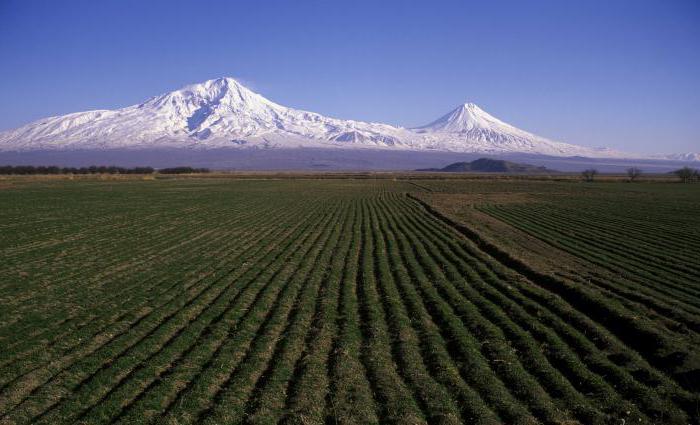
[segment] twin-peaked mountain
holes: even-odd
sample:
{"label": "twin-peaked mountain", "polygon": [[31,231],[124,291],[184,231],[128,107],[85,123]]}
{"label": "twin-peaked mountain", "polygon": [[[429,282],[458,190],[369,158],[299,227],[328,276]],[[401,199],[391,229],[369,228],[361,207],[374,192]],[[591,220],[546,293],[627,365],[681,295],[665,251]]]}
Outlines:
{"label": "twin-peaked mountain", "polygon": [[189,86],[148,100],[140,104],[116,110],[95,110],[42,119],[19,128],[0,133],[0,151],[190,148],[295,148],[299,147],[403,150],[496,153],[517,152],[561,156],[617,156],[613,151],[593,149],[552,141],[516,128],[495,118],[472,103],[461,105],[436,121],[421,127],[409,129],[386,124],[337,119],[279,105],[248,89],[232,78],[220,78]]}

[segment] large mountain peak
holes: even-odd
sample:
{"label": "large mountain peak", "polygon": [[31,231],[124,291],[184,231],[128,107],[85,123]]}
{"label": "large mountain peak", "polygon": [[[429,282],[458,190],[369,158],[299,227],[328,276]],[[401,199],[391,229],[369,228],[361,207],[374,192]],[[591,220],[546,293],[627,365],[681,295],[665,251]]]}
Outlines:
{"label": "large mountain peak", "polygon": [[259,109],[263,107],[278,106],[260,95],[250,90],[231,77],[222,77],[186,86],[178,90],[155,97],[141,105],[158,108],[167,107],[183,107],[187,109],[193,107],[225,105],[235,110],[248,109]]}
{"label": "large mountain peak", "polygon": [[258,99],[263,97],[250,90],[233,78],[229,77],[222,77],[216,79],[208,80],[202,83],[187,86],[179,90],[187,95],[198,96],[207,99],[215,100],[226,97],[243,101],[247,99]]}
{"label": "large mountain peak", "polygon": [[186,131],[198,139],[208,138],[214,129],[209,127],[222,128],[226,126],[232,129],[243,130],[247,134],[257,129],[275,126],[272,122],[278,114],[284,112],[285,108],[270,101],[264,97],[252,91],[231,77],[222,77],[186,86],[182,88],[153,98],[145,102],[137,107],[167,118],[163,121],[174,123],[175,128],[179,125],[184,126]]}

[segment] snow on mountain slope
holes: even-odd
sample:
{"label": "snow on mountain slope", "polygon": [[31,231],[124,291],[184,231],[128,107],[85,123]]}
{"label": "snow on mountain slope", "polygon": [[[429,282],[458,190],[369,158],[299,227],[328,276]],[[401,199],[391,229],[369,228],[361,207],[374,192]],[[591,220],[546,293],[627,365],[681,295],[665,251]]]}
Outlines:
{"label": "snow on mountain slope", "polygon": [[494,117],[472,103],[465,103],[433,122],[424,126],[412,129],[444,150],[459,150],[466,145],[478,152],[519,152],[552,155],[557,156],[617,156],[622,154],[611,150],[587,148],[553,141],[521,130]]}
{"label": "snow on mountain slope", "polygon": [[528,135],[527,134],[501,121],[490,115],[473,103],[465,103],[431,123],[414,129],[420,132],[434,132],[467,133],[487,128],[499,129],[505,132],[510,132],[516,134]]}
{"label": "snow on mountain slope", "polygon": [[259,146],[259,147],[336,146],[355,144],[369,147],[397,145],[399,141],[398,136],[408,132],[388,125],[335,119],[318,114],[281,106],[246,88],[232,78],[221,78],[189,86],[148,100],[144,103],[112,111],[106,110],[90,111],[43,119],[14,130],[0,133],[0,150],[127,148]]}
{"label": "snow on mountain slope", "polygon": [[700,153],[677,153],[675,154],[665,154],[653,155],[652,158],[677,161],[685,161],[689,162],[700,161]]}
{"label": "snow on mountain slope", "polygon": [[150,99],[141,104],[115,110],[97,110],[42,119],[14,130],[0,132],[0,151],[100,149],[213,148],[285,148],[308,147],[331,148],[360,148],[492,153],[519,152],[560,156],[623,157],[621,153],[608,150],[599,150],[551,141],[516,128],[495,118],[471,103],[465,104],[426,126],[412,129],[401,128],[386,124],[337,119],[279,105],[248,89],[232,78],[219,78],[190,86]]}

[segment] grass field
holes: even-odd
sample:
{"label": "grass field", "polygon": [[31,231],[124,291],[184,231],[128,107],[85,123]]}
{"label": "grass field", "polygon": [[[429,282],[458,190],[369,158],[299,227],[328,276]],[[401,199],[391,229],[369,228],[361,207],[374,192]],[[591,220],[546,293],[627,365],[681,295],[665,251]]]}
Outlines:
{"label": "grass field", "polygon": [[459,179],[411,180],[384,175],[380,178],[280,179],[207,177],[142,180],[5,179],[0,187],[0,424],[122,423],[208,424],[241,423],[392,423],[563,424],[700,423],[700,186],[692,184]]}

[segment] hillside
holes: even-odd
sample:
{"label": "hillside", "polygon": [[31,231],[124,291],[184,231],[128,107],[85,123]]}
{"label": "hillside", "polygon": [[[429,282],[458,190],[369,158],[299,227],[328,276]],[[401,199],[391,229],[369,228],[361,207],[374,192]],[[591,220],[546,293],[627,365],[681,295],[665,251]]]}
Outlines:
{"label": "hillside", "polygon": [[555,173],[559,171],[548,169],[545,167],[532,165],[523,163],[519,163],[503,160],[499,160],[487,158],[481,158],[470,162],[458,162],[450,164],[442,168],[437,168],[421,169],[417,171],[457,172],[472,172],[495,173],[529,173],[533,174],[540,173]]}

